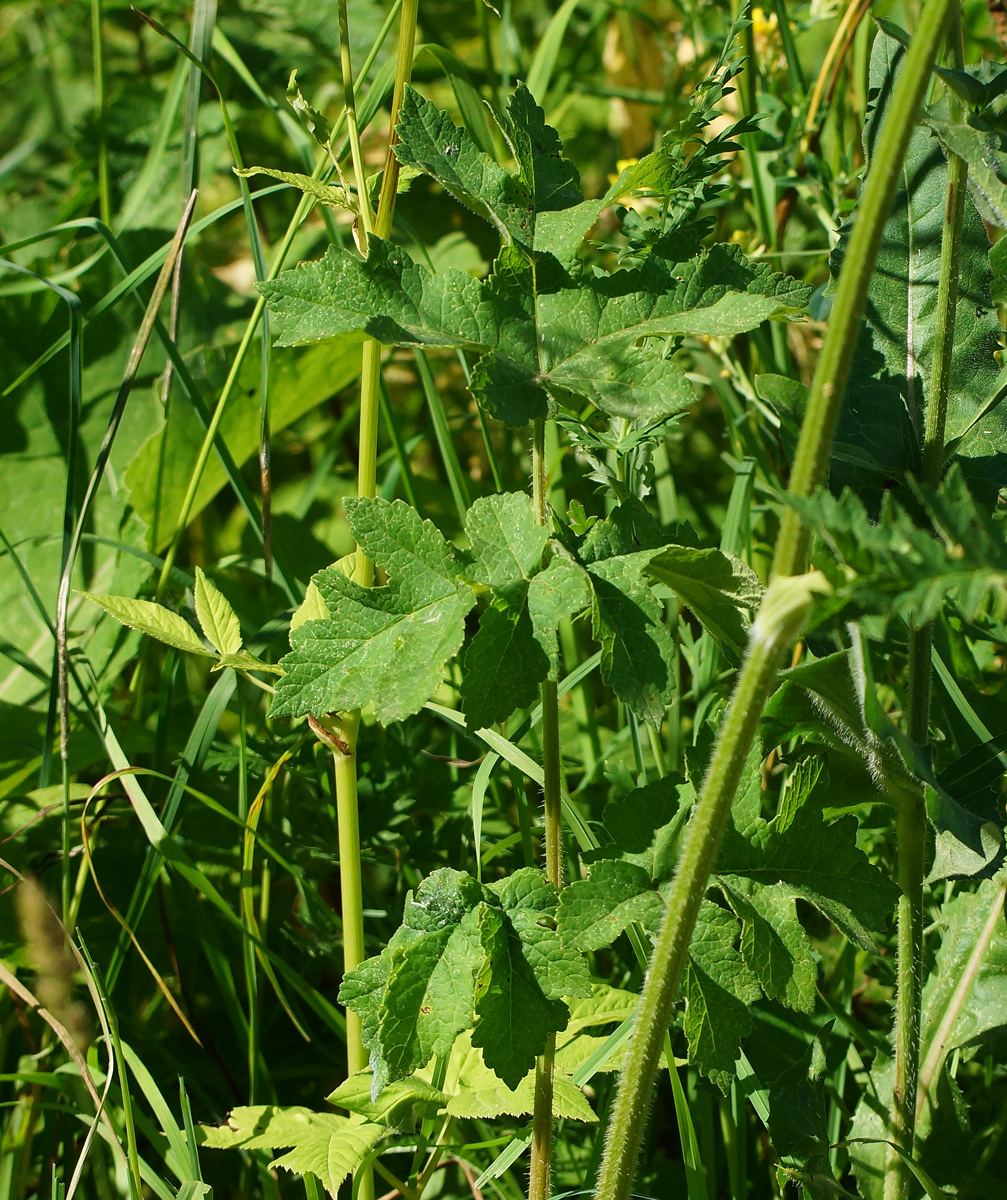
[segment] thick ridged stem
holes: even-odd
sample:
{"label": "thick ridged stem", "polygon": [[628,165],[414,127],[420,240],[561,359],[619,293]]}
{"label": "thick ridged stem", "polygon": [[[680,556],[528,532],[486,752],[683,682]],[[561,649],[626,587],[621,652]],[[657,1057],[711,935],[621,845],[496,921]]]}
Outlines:
{"label": "thick ridged stem", "polygon": [[[914,1149],[920,1052],[923,936],[923,892],[926,840],[926,814],[922,799],[900,806],[897,821],[898,875],[900,890],[897,939],[898,951],[895,1032],[895,1075],[890,1122],[891,1141],[911,1155]],[[947,402],[953,352],[967,173],[965,161],[950,154],[942,240],[934,347],[927,397],[922,467],[923,482],[933,487],[939,483],[944,455]],[[931,685],[932,627],[929,623],[909,633],[908,730],[911,740],[920,745],[927,744]],[[893,1147],[889,1148],[884,1191],[885,1200],[908,1200],[913,1177],[903,1156]],[[961,16],[957,2],[951,8],[948,37],[951,65],[961,70],[963,63]],[[961,118],[960,103],[951,95],[952,120]]]}
{"label": "thick ridged stem", "polygon": [[[595,1200],[628,1200],[663,1042],[698,912],[745,761],[789,642],[798,634],[810,598],[808,581],[786,579],[804,570],[809,535],[795,509],[788,509],[783,517],[773,565],[773,580],[753,627],[749,649],[718,736],[708,772],[696,804],[643,991],[614,1105]],[[928,86],[951,0],[926,0],[879,138],[875,159],[879,169],[870,171],[862,193],[825,340],[810,393],[788,490],[795,497],[809,496],[824,480],[845,387],[860,328],[870,280],[918,109]]]}
{"label": "thick ridged stem", "polygon": [[[545,867],[547,878],[556,887],[562,886],[562,861],[561,770],[557,682],[548,678],[541,686],[542,720]],[[548,1200],[550,1192],[550,1170],[555,1046],[555,1035],[550,1035],[545,1048],[537,1063],[528,1200]],[[544,420],[535,420],[533,427],[533,505],[536,523],[543,526],[548,524],[547,473]]]}

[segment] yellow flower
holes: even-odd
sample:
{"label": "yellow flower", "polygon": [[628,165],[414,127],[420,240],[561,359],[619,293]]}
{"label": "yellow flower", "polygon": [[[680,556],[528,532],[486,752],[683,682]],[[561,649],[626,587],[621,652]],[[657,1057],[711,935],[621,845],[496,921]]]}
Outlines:
{"label": "yellow flower", "polygon": [[757,39],[765,38],[777,29],[778,22],[776,12],[772,13],[767,17],[762,8],[754,8],[751,15],[754,35]]}
{"label": "yellow flower", "polygon": [[625,159],[621,159],[617,161],[615,173],[610,173],[608,176],[609,183],[614,184],[623,172],[630,167],[638,163],[639,159],[635,157]]}

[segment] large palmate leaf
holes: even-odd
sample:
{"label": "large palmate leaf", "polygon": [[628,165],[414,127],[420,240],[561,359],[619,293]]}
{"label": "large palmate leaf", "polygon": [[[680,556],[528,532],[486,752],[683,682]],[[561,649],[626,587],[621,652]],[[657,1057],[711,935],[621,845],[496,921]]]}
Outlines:
{"label": "large palmate leaf", "polygon": [[459,1033],[472,1029],[472,1044],[481,1049],[485,1063],[510,1088],[516,1088],[532,1066],[550,1034],[565,1028],[568,1010],[561,997],[590,995],[590,985],[580,953],[555,932],[557,890],[537,871],[527,867],[488,889],[463,873],[444,868],[434,872],[407,899],[402,923],[381,955],[345,974],[339,1000],[361,1017],[364,1041],[370,1051],[376,1091],[426,1065],[436,1055],[448,1055]]}
{"label": "large palmate leaf", "polygon": [[[919,468],[936,331],[938,277],[947,187],[947,165],[939,140],[922,126],[913,133],[871,281],[864,324],[836,437],[832,476],[834,486],[843,483],[874,493],[890,478]],[[975,421],[997,389],[998,368],[995,359],[1000,328],[991,297],[989,242],[972,200],[966,197],[953,351],[948,392],[946,442],[954,444],[968,476],[998,488],[1007,441],[1007,412],[1001,407]],[[865,156],[870,160],[904,53],[898,42],[881,32],[875,39],[870,68],[870,108],[864,130]],[[847,224],[833,255],[832,270],[837,273],[850,238]]]}
{"label": "large palmate leaf", "polygon": [[399,133],[398,157],[433,174],[450,191],[494,224],[505,243],[489,277],[481,282],[458,270],[435,275],[381,239],[371,238],[367,260],[332,247],[320,262],[304,264],[260,286],[274,315],[282,344],[290,345],[343,335],[358,338],[371,336],[387,344],[461,348],[479,356],[470,381],[471,390],[487,410],[513,426],[547,414],[551,403],[588,402],[610,413],[628,416],[667,416],[684,410],[696,399],[691,385],[671,355],[668,339],[688,335],[732,336],[805,302],[808,288],[762,264],[750,264],[735,245],[702,249],[695,231],[667,239],[642,267],[606,275],[581,272],[573,258],[598,209],[598,203],[582,204],[576,170],[562,158],[558,139],[525,89],[519,88],[509,107],[505,130],[519,168],[515,175],[502,170],[428,102],[409,92]]}
{"label": "large palmate leaf", "polygon": [[329,567],[313,578],[331,615],[301,624],[291,635],[292,652],[281,661],[286,674],[278,681],[272,714],[298,716],[359,708],[373,701],[382,722],[397,720],[418,710],[438,685],[445,662],[457,652],[464,637],[464,618],[476,601],[472,591],[461,577],[462,565],[438,530],[404,503],[362,499],[346,501],[347,518],[358,544],[390,578],[386,587],[365,588],[352,581],[337,567]]}
{"label": "large palmate leaf", "polygon": [[272,1161],[270,1167],[280,1167],[299,1175],[311,1174],[320,1179],[330,1196],[335,1198],[343,1181],[360,1166],[385,1132],[385,1124],[372,1122],[359,1115],[344,1117],[329,1113],[319,1113],[305,1108],[260,1105],[233,1109],[224,1123],[218,1126],[200,1126],[197,1135],[200,1144],[209,1148],[225,1149],[238,1148],[246,1150],[292,1148]]}

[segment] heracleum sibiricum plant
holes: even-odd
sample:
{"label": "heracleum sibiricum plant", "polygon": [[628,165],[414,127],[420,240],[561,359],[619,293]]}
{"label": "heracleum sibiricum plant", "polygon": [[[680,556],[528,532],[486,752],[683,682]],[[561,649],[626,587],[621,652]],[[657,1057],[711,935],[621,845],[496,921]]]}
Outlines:
{"label": "heracleum sibiricum plant", "polygon": [[[247,653],[233,610],[200,572],[194,600],[205,642],[181,616],[149,601],[91,597],[121,622],[251,677],[274,674],[271,717],[306,719],[335,754],[339,812],[349,1078],[328,1098],[349,1116],[267,1105],[236,1108],[225,1125],[202,1130],[205,1146],[287,1149],[273,1164],[320,1178],[333,1196],[348,1174],[368,1189],[372,1168],[409,1200],[420,1197],[459,1121],[529,1115],[530,1200],[549,1197],[553,1120],[604,1121],[604,1155],[584,1182],[603,1200],[628,1200],[662,1053],[667,1054],[681,1130],[692,1129],[668,1036],[680,1019],[689,1063],[727,1096],[743,1076],[754,1085],[785,1176],[838,1186],[822,1109],[822,1049],[816,1034],[791,1078],[763,1089],[745,1055],[753,1008],[764,1001],[805,1018],[815,1010],[818,967],[802,917],[814,911],[867,956],[898,917],[894,1055],[879,1049],[874,1078],[882,1107],[862,1102],[853,1120],[852,1168],[867,1200],[902,1200],[925,1175],[917,1160],[947,1053],[996,1029],[988,1019],[955,1041],[958,1018],[980,976],[1002,882],[989,881],[949,914],[943,961],[966,963],[954,990],[933,976],[924,995],[923,886],[946,880],[994,874],[1003,850],[1003,820],[981,807],[996,748],[934,771],[928,730],[930,626],[943,612],[1000,629],[1007,573],[1003,525],[988,514],[1004,448],[988,243],[964,184],[971,128],[995,129],[992,88],[956,58],[941,77],[974,105],[972,126],[937,94],[919,119],[943,39],[961,45],[949,0],[927,0],[906,53],[895,29],[877,36],[871,61],[864,190],[833,256],[832,308],[810,391],[766,371],[755,390],[801,427],[768,586],[739,557],[662,526],[645,504],[646,451],[698,398],[688,367],[695,349],[801,316],[809,287],[729,244],[709,243],[705,209],[729,134],[687,153],[735,72],[726,51],[694,109],[695,127],[622,173],[605,197],[585,200],[578,175],[529,89],[519,82],[495,120],[505,166],[406,82],[412,33],[405,33],[380,203],[373,219],[352,112],[352,70],[343,58],[360,250],[336,248],[261,285],[281,347],[345,339],[363,344],[359,495],[343,504],[358,553],[318,573],[291,624],[290,652],[275,666]],[[406,896],[402,924],[378,955],[364,959],[356,818],[357,736],[362,715],[387,727],[426,707],[535,772],[544,793],[544,870],[530,865],[489,883],[447,866],[431,873]],[[454,543],[408,504],[375,496],[374,465],[380,346],[460,351],[472,396],[491,419],[528,431],[529,486],[475,500]],[[601,823],[586,821],[564,786],[558,693],[582,665],[560,653],[560,631],[572,618],[591,629],[602,681],[639,726],[660,732],[675,688],[676,643],[665,619],[665,604],[684,607],[713,654],[738,667],[731,703],[695,733],[681,774],[664,770],[608,801]],[[432,180],[493,228],[500,248],[486,275],[428,269],[391,239],[397,163]],[[606,515],[592,521],[551,507],[545,447],[551,421],[567,434],[609,493]],[[882,706],[871,660],[886,629],[909,629],[909,728]],[[863,850],[854,809],[863,794],[896,810],[896,869],[887,872]],[[603,266],[585,240],[605,209],[632,195],[657,202],[624,216],[623,262]],[[625,934],[646,976],[640,997],[592,977],[597,959]],[[501,731],[522,711],[540,728],[540,768]],[[620,1080],[605,1114],[595,1113],[581,1089],[596,1073],[619,1068]],[[782,751],[786,769],[775,812],[764,811],[768,764]],[[418,1143],[408,1181],[382,1162],[382,1153]],[[634,469],[606,471],[602,458],[617,443]],[[780,677],[788,652],[804,635],[804,657]],[[431,701],[448,679],[458,708]],[[563,862],[577,858],[580,873],[564,880]],[[788,1110],[807,1105],[803,1126]]]}

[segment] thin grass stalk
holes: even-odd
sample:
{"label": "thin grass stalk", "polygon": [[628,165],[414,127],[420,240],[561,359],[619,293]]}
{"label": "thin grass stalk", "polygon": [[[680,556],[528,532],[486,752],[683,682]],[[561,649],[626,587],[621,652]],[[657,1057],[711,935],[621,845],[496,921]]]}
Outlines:
{"label": "thin grass stalk", "polygon": [[[641,998],[610,1121],[606,1150],[598,1178],[597,1200],[628,1200],[662,1047],[694,926],[746,759],[787,649],[800,630],[810,603],[810,580],[788,578],[804,570],[809,535],[795,509],[789,507],[783,516],[772,569],[773,580],[752,628],[749,645],[688,830]],[[880,135],[875,160],[878,170],[869,170],[837,289],[834,308],[810,393],[791,475],[789,493],[796,497],[808,497],[824,480],[842,400],[885,223],[897,187],[898,176],[937,55],[951,0],[926,0]]]}
{"label": "thin grass stalk", "polygon": [[[913,798],[902,803],[897,816],[898,881],[901,891],[898,910],[895,1039],[895,1074],[889,1134],[893,1143],[911,1156],[914,1152],[919,1068],[923,962],[923,897],[926,839],[926,814],[922,798]],[[944,454],[947,401],[953,350],[968,165],[953,153],[949,159],[937,302],[936,333],[927,400],[922,467],[922,478],[930,487],[939,484]],[[908,732],[912,741],[921,746],[927,744],[931,690],[932,622],[910,631]],[[884,1200],[907,1200],[913,1177],[903,1154],[889,1147],[885,1177]],[[964,64],[960,8],[953,2],[948,31],[949,58],[953,67],[961,71]],[[951,92],[951,120],[961,120],[961,104]]]}
{"label": "thin grass stalk", "polygon": [[356,190],[359,215],[362,227],[361,248],[366,256],[368,239],[373,227],[356,114],[355,89],[351,58],[346,0],[338,0],[338,13],[340,44],[340,58],[345,116]]}
{"label": "thin grass stalk", "polygon": [[91,17],[93,76],[95,93],[95,111],[98,140],[98,161],[97,166],[99,206],[102,221],[106,224],[111,223],[111,200],[108,149],[107,114],[107,99],[105,83],[103,33],[103,0],[91,0]]}

